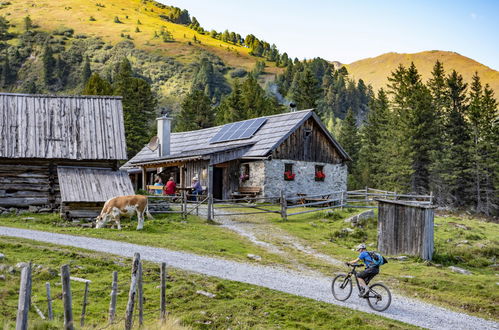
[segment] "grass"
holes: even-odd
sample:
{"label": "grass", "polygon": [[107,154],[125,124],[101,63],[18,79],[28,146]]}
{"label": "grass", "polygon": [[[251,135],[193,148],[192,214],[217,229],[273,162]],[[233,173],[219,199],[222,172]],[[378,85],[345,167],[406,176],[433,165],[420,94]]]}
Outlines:
{"label": "grass", "polygon": [[[167,292],[167,308],[172,325],[171,329],[176,329],[181,326],[202,329],[242,329],[253,328],[262,329],[275,328],[308,329],[410,329],[414,327],[378,316],[348,309],[313,300],[241,283],[189,273],[174,269],[168,269]],[[86,328],[102,327],[106,325],[109,300],[111,273],[116,270],[119,274],[119,290],[117,308],[118,329],[122,323],[127,297],[127,286],[129,282],[131,260],[100,253],[19,239],[0,237],[0,250],[7,256],[0,263],[8,267],[17,263],[31,260],[36,264],[33,276],[33,291],[32,300],[45,314],[44,289],[45,282],[51,282],[55,322],[42,322],[32,309],[29,316],[35,329],[57,329],[61,327],[62,311],[60,278],[57,272],[63,264],[70,263],[71,275],[91,280],[86,322]],[[143,268],[144,274],[145,320],[148,328],[153,328],[157,323],[159,299],[159,266],[145,261]],[[0,282],[0,314],[6,328],[12,327],[15,319],[19,280],[19,270],[14,274],[2,271],[6,279]],[[74,319],[78,323],[81,310],[83,283],[72,281],[73,307]],[[214,299],[196,293],[199,289],[215,294]]]}
{"label": "grass", "polygon": [[[436,216],[435,221],[435,250],[433,262],[426,262],[415,257],[411,257],[406,261],[391,260],[387,265],[382,266],[381,273],[378,278],[405,295],[415,297],[457,310],[487,318],[499,318],[498,302],[499,298],[497,266],[493,267],[496,258],[499,254],[499,224],[487,222],[472,218],[465,218],[457,216]],[[345,209],[332,212],[321,212],[292,216],[284,223],[278,215],[266,214],[258,220],[268,222],[303,240],[314,249],[338,259],[348,261],[358,256],[353,247],[360,243],[366,243],[369,249],[375,250],[377,245],[377,218],[362,221],[356,228],[344,222],[346,218],[362,211],[361,209]],[[471,271],[473,275],[465,275],[452,272],[448,267],[454,265]],[[349,227],[354,232],[349,232],[344,229]]]}
{"label": "grass", "polygon": [[191,252],[202,255],[206,255],[246,262],[257,262],[249,259],[246,254],[255,254],[261,256],[263,264],[287,263],[282,257],[268,252],[263,248],[253,245],[249,240],[221,227],[207,224],[205,220],[195,216],[188,216],[185,221],[177,214],[162,216],[156,215],[154,220],[146,220],[143,231],[136,231],[136,221],[122,220],[122,230],[103,228],[105,229],[84,228],[63,220],[56,214],[26,214],[21,216],[0,216],[0,225],[39,230],[49,231],[59,233],[122,241],[131,243]]}
{"label": "grass", "polygon": [[[256,61],[262,59],[250,56],[248,48],[212,38],[208,35],[203,35],[185,26],[162,20],[159,15],[170,15],[170,8],[158,8],[152,2],[145,2],[138,0],[113,0],[99,1],[63,0],[56,1],[46,0],[18,0],[0,9],[0,15],[7,16],[8,20],[15,25],[18,32],[22,30],[24,17],[29,15],[33,21],[41,30],[50,31],[65,27],[73,28],[76,34],[85,34],[102,38],[106,42],[114,44],[122,40],[121,34],[130,35],[137,48],[173,57],[181,62],[189,63],[197,56],[198,50],[205,50],[218,56],[229,66],[238,67],[243,67],[250,71],[254,66]],[[159,34],[162,28],[166,28],[174,37],[174,42],[164,42],[159,38],[154,38],[155,31]],[[282,69],[275,68],[275,63],[267,62],[268,72],[276,73]],[[200,43],[193,43],[194,35]],[[119,18],[120,24],[114,22],[115,17]],[[103,3],[104,7],[96,6],[97,3]],[[139,26],[140,32],[136,32],[135,28]],[[136,24],[140,19],[141,25]]]}

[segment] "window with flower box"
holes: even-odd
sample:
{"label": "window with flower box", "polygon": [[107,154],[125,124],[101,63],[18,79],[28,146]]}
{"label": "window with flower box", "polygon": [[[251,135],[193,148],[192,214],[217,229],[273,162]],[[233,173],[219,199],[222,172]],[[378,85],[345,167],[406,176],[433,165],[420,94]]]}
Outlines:
{"label": "window with flower box", "polygon": [[240,181],[243,182],[249,180],[250,176],[250,168],[249,164],[243,164],[242,167],[242,172],[240,177]]}
{"label": "window with flower box", "polygon": [[316,165],[315,168],[315,181],[324,181],[326,176],[324,172],[324,166],[322,165]]}
{"label": "window with flower box", "polygon": [[294,181],[295,175],[295,173],[293,173],[293,164],[289,163],[287,163],[286,165],[285,163],[284,174],[284,180],[287,181]]}

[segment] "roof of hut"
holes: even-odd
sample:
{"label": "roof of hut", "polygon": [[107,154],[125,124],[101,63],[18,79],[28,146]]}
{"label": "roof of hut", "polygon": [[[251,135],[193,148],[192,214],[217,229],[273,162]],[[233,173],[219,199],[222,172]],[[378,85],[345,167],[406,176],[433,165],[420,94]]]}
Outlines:
{"label": "roof of hut", "polygon": [[262,125],[254,134],[251,138],[241,140],[239,139],[217,143],[210,142],[224,126],[218,126],[205,129],[176,133],[172,133],[170,139],[170,155],[160,158],[157,150],[153,151],[146,146],[136,155],[125,164],[123,168],[130,168],[137,164],[155,162],[162,159],[171,159],[183,157],[186,155],[204,155],[219,152],[220,147],[228,149],[241,147],[243,143],[247,147],[242,157],[250,158],[253,157],[263,157],[267,156],[275,149],[300,126],[311,117],[315,119],[330,141],[336,148],[345,160],[350,160],[349,156],[339,144],[326,129],[319,118],[312,109],[293,112],[289,112],[281,114],[261,117],[266,119]]}
{"label": "roof of hut", "polygon": [[122,104],[121,97],[103,96],[72,96],[36,95],[0,93],[0,158],[29,158],[91,160],[126,160],[126,150]]}

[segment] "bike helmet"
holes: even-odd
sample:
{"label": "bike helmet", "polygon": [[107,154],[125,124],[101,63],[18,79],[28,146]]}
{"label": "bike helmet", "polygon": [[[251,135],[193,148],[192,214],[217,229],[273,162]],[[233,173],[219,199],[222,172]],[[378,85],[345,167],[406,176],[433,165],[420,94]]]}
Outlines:
{"label": "bike helmet", "polygon": [[362,243],[363,244],[359,244],[356,248],[357,251],[362,249],[366,249],[366,245]]}

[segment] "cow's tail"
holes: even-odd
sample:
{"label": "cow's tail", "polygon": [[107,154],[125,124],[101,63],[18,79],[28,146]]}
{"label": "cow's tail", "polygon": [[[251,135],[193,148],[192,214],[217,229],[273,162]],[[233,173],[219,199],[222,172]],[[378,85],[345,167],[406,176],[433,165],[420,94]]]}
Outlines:
{"label": "cow's tail", "polygon": [[146,206],[145,213],[148,219],[153,220],[154,218],[152,216],[149,211],[148,204],[147,202]]}

